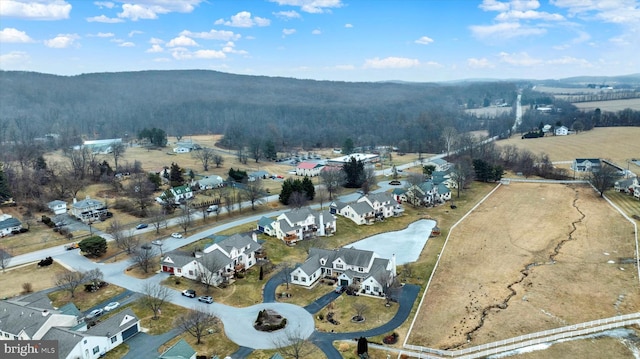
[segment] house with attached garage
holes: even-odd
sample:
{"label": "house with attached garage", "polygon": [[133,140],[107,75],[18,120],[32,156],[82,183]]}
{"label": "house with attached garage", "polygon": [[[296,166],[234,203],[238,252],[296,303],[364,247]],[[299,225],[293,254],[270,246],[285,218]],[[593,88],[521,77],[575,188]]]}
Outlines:
{"label": "house with attached garage", "polygon": [[447,161],[441,158],[433,158],[424,163],[425,167],[430,165],[435,167],[435,171],[448,171],[451,166],[451,164]]}
{"label": "house with attached garage", "polygon": [[622,192],[633,195],[639,185],[638,178],[636,177],[633,177],[625,179],[616,181],[614,184],[614,189],[619,192]]}
{"label": "house with attached garage", "polygon": [[20,231],[22,229],[22,225],[21,221],[7,214],[0,214],[0,237],[11,235],[12,233]]}
{"label": "house with attached garage", "polygon": [[384,296],[385,287],[390,286],[396,276],[396,269],[395,254],[389,259],[381,257],[372,251],[351,248],[329,249],[311,248],[306,260],[291,271],[290,276],[290,283],[306,287],[311,287],[317,283],[319,279],[327,277],[337,278],[337,285],[348,286],[354,285],[358,287],[360,292],[371,295]]}
{"label": "house with attached garage", "polygon": [[283,241],[287,244],[292,245],[299,241],[316,237],[329,236],[336,232],[336,217],[328,210],[324,210],[316,211],[309,208],[300,208],[283,213],[277,217],[271,225],[273,228],[274,236]]}
{"label": "house with attached garage", "polygon": [[379,193],[370,193],[361,197],[354,202],[344,203],[337,201],[330,203],[330,209],[331,213],[340,215],[351,220],[358,225],[365,224],[371,224],[384,219],[400,215],[404,210],[392,193],[385,192]]}
{"label": "house with attached garage", "polygon": [[577,172],[594,172],[599,171],[602,165],[600,159],[594,158],[576,158],[571,165],[571,169]]}
{"label": "house with attached garage", "polygon": [[172,202],[177,205],[182,203],[194,197],[194,193],[189,185],[184,185],[182,186],[172,187],[171,189],[164,192],[155,200],[159,203]]}
{"label": "house with attached garage", "polygon": [[0,340],[49,340],[57,342],[58,358],[73,359],[80,358],[95,359],[101,357],[140,331],[139,320],[130,309],[122,310],[105,320],[90,324],[82,320],[81,314],[73,304],[69,304],[57,309],[52,308],[50,300],[37,299],[33,301],[28,297],[24,299],[0,301]]}
{"label": "house with attached garage", "polygon": [[238,271],[250,268],[256,264],[262,247],[257,240],[257,235],[253,232],[249,234],[235,234],[228,237],[224,236],[216,237],[202,252],[190,253],[178,251],[167,252],[161,262],[161,271],[193,280],[208,281],[210,285],[217,285]]}
{"label": "house with attached garage", "polygon": [[405,194],[408,202],[414,206],[433,206],[444,202],[451,199],[451,190],[443,183],[436,184],[430,179],[419,184],[410,186]]}
{"label": "house with attached garage", "polygon": [[261,217],[257,225],[257,231],[261,233],[263,233],[269,236],[274,237],[276,236],[275,231],[273,227],[274,219],[266,217]]}
{"label": "house with attached garage", "polygon": [[223,187],[224,185],[224,180],[221,176],[215,175],[211,175],[209,176],[205,176],[197,180],[192,181],[191,185],[200,189],[200,190],[204,190]]}
{"label": "house with attached garage", "polygon": [[67,202],[60,200],[56,200],[49,202],[47,205],[50,210],[56,215],[63,214],[67,213]]}
{"label": "house with attached garage", "polygon": [[104,202],[86,196],[84,200],[77,201],[74,197],[71,209],[71,214],[78,219],[85,223],[94,222],[99,221],[107,217],[107,208]]}

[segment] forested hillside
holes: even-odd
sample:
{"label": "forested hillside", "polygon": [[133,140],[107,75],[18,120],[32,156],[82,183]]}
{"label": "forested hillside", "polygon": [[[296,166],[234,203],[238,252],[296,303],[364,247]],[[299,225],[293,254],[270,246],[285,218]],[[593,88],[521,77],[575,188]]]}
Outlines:
{"label": "forested hillside", "polygon": [[69,77],[27,72],[0,72],[0,142],[25,141],[51,133],[60,134],[65,146],[76,144],[82,139],[125,137],[133,138],[144,128],[161,128],[171,135],[204,134],[208,133],[225,134],[226,145],[232,147],[244,145],[256,140],[270,141],[278,146],[339,147],[346,138],[352,138],[357,146],[389,144],[403,146],[408,151],[429,151],[442,150],[441,130],[446,127],[455,127],[459,132],[485,128],[496,134],[508,129],[513,120],[511,116],[491,121],[481,121],[463,112],[464,108],[485,106],[498,100],[512,105],[516,95],[516,84],[507,82],[471,83],[448,85],[424,83],[356,83],[304,80],[227,74],[218,71],[155,71],[87,74]]}

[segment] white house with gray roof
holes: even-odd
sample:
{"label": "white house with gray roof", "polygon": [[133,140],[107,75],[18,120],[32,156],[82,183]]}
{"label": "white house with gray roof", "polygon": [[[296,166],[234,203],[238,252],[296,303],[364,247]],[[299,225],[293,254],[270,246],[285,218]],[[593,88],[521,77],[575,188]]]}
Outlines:
{"label": "white house with gray roof", "polygon": [[88,195],[84,200],[79,201],[74,197],[73,202],[71,208],[71,214],[80,220],[85,223],[99,221],[103,219],[107,214],[107,210],[105,202],[90,198]]}
{"label": "white house with gray roof", "polygon": [[380,193],[370,193],[361,197],[354,202],[344,203],[337,201],[330,204],[330,209],[331,213],[338,214],[351,220],[358,225],[365,224],[372,224],[380,220],[400,215],[404,210],[392,193],[386,192]]}
{"label": "white house with gray roof", "polygon": [[22,229],[22,225],[21,221],[8,214],[0,214],[0,237],[11,235],[15,231],[19,231]]}
{"label": "white house with gray roof", "polygon": [[337,278],[337,284],[344,286],[356,285],[362,293],[371,295],[384,296],[384,288],[391,284],[396,276],[395,254],[391,259],[383,258],[372,251],[351,248],[329,249],[311,248],[308,256],[304,263],[296,267],[290,274],[290,280],[292,284],[300,285],[306,287],[311,287],[316,284],[319,279],[327,277]]}
{"label": "white house with gray roof", "polygon": [[52,201],[47,204],[49,209],[55,214],[57,215],[61,214],[65,214],[67,211],[67,202],[60,200],[55,200],[53,201]]}
{"label": "white house with gray roof", "polygon": [[257,260],[256,254],[262,247],[257,241],[257,237],[255,233],[249,234],[235,234],[229,237],[220,237],[208,246],[200,253],[195,254],[178,251],[173,251],[166,253],[161,263],[161,271],[194,280],[209,281],[209,285],[218,285],[227,277],[232,276],[236,271],[250,268],[256,264]]}
{"label": "white house with gray roof", "polygon": [[288,244],[293,244],[299,241],[320,236],[327,236],[336,232],[336,218],[328,209],[324,210],[316,211],[309,208],[299,208],[280,214],[271,225],[274,235]]}

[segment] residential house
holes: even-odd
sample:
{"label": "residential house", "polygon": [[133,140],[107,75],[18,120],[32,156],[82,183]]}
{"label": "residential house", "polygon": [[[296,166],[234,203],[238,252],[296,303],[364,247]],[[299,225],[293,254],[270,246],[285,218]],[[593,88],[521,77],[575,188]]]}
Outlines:
{"label": "residential house", "polygon": [[598,171],[601,167],[601,163],[600,159],[594,158],[588,159],[590,158],[578,158],[574,160],[571,169],[577,172],[591,172]]}
{"label": "residential house", "polygon": [[554,129],[554,135],[557,136],[565,136],[569,134],[569,129],[565,126],[561,126]]}
{"label": "residential house", "polygon": [[311,248],[308,256],[304,263],[296,267],[290,274],[290,280],[292,284],[308,287],[315,285],[319,279],[327,277],[337,278],[338,284],[343,286],[356,285],[362,293],[371,295],[384,296],[385,287],[389,286],[393,281],[396,275],[395,255],[390,259],[383,258],[372,251],[351,248],[327,249]]}
{"label": "residential house", "polygon": [[48,303],[48,308],[44,309],[32,306],[24,305],[26,303],[4,300],[0,302],[0,340],[41,340],[48,330],[54,327],[64,327],[69,328],[74,327],[81,323],[76,315],[72,315],[64,314],[59,311],[55,310]]}
{"label": "residential house", "polygon": [[393,194],[388,192],[382,192],[380,193],[370,193],[361,197],[354,202],[348,203],[334,202],[330,204],[330,211],[334,214],[339,214],[350,219],[355,223],[359,225],[364,224],[372,224],[376,221],[383,220],[387,218],[400,215],[404,210],[395,198]]}
{"label": "residential house", "polygon": [[272,225],[275,237],[284,241],[288,244],[293,244],[298,241],[319,236],[327,236],[336,232],[336,219],[329,210],[323,210],[317,211],[306,208],[301,208],[286,212],[278,216]]}
{"label": "residential house", "polygon": [[297,165],[296,170],[296,175],[301,176],[306,176],[311,177],[318,176],[324,167],[324,165],[316,162],[302,162]]}
{"label": "residential house", "polygon": [[78,201],[75,197],[72,204],[71,209],[72,215],[80,220],[85,223],[88,223],[103,220],[107,215],[107,209],[105,203],[101,201],[93,199],[88,196],[83,200]]}
{"label": "residential house", "polygon": [[451,164],[445,160],[441,158],[433,158],[424,163],[425,166],[431,165],[435,167],[435,171],[448,171],[451,166]]}
{"label": "residential house", "polygon": [[256,264],[257,260],[257,256],[262,247],[257,241],[257,237],[255,233],[249,234],[237,234],[227,237],[219,237],[213,240],[213,243],[205,248],[202,253],[190,254],[178,251],[172,251],[166,254],[161,263],[161,270],[181,277],[185,277],[192,280],[209,281],[211,285],[217,285],[222,282],[225,278],[231,276],[237,271],[250,268]]}
{"label": "residential house", "polygon": [[406,189],[402,188],[394,188],[394,189],[391,193],[396,201],[400,204],[401,204],[407,200],[406,193]]}
{"label": "residential house", "polygon": [[0,214],[0,238],[11,234],[16,231],[20,231],[22,229],[22,225],[21,221],[8,214]]}
{"label": "residential house", "polygon": [[414,206],[433,206],[451,199],[451,190],[443,183],[435,183],[430,179],[419,184],[410,186],[405,194],[408,202]]}
{"label": "residential house", "polygon": [[267,171],[263,170],[258,170],[260,171],[255,171],[248,174],[248,181],[254,181],[257,179],[266,179],[270,177],[270,175]]}
{"label": "residential house", "polygon": [[172,187],[171,189],[166,191],[156,198],[156,202],[163,203],[171,200],[176,204],[180,204],[194,197],[193,191],[189,185],[184,185],[182,186]]}
{"label": "residential house", "polygon": [[184,339],[180,339],[180,340],[163,352],[157,359],[196,359],[196,352]]}
{"label": "residential house", "polygon": [[197,186],[200,190],[204,190],[223,187],[224,185],[224,180],[221,176],[215,175],[205,176],[198,180],[194,180],[191,185],[195,187]]}
{"label": "residential house", "polygon": [[191,141],[180,141],[176,143],[176,147],[173,148],[173,152],[176,153],[188,153],[194,150],[199,150],[203,147]]}
{"label": "residential house", "polygon": [[113,152],[113,147],[117,145],[122,145],[122,138],[114,138],[116,139],[92,140],[87,140],[83,141],[83,145],[75,149],[86,148],[92,151],[93,154],[109,154]]}
{"label": "residential house", "polygon": [[616,181],[614,184],[614,189],[619,192],[622,192],[630,194],[634,194],[635,190],[639,185],[638,178],[636,177],[632,177],[630,178]]}
{"label": "residential house", "polygon": [[275,231],[273,227],[273,222],[274,224],[275,220],[267,217],[262,217],[258,222],[257,227],[257,231],[273,237],[275,237]]}
{"label": "residential house", "polygon": [[53,201],[52,201],[47,204],[49,209],[56,215],[63,214],[67,213],[67,202],[60,200],[55,200]]}
{"label": "residential house", "polygon": [[454,172],[449,170],[445,171],[434,171],[431,175],[431,179],[433,183],[438,184],[443,183],[448,189],[453,189],[458,187],[458,183],[454,180],[453,176]]}

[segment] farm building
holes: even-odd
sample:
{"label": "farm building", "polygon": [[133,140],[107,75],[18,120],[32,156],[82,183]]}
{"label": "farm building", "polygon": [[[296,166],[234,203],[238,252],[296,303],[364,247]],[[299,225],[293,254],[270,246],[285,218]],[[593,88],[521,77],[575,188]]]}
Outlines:
{"label": "farm building", "polygon": [[82,146],[76,146],[74,149],[88,148],[92,153],[97,154],[108,154],[113,152],[113,146],[117,144],[122,144],[122,138],[115,138],[117,139],[91,140],[84,141]]}
{"label": "farm building", "polygon": [[330,166],[342,167],[345,163],[350,162],[353,157],[356,161],[360,161],[366,164],[371,163],[375,163],[380,161],[380,156],[377,154],[372,154],[354,153],[349,155],[339,157],[327,160],[327,165]]}
{"label": "farm building", "polygon": [[322,164],[314,162],[302,162],[296,166],[296,175],[300,176],[304,176],[313,177],[319,175],[324,166]]}

